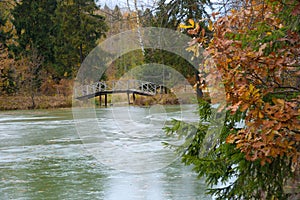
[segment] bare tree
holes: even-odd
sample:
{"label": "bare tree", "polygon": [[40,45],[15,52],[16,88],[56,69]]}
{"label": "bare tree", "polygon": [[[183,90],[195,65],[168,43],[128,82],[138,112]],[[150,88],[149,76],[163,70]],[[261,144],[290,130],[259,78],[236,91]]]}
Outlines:
{"label": "bare tree", "polygon": [[44,58],[40,55],[38,53],[36,49],[33,49],[28,57],[25,58],[23,63],[22,64],[25,68],[23,75],[23,81],[21,81],[21,84],[22,92],[30,95],[31,102],[31,106],[28,108],[32,109],[36,108],[35,97],[38,93],[41,82],[40,74],[43,62],[44,62]]}

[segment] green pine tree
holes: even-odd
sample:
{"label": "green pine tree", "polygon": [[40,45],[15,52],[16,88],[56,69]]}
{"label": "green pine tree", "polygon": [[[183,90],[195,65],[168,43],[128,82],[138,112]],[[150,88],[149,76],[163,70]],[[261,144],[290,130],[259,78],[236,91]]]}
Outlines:
{"label": "green pine tree", "polygon": [[18,46],[13,48],[16,54],[22,53],[31,55],[30,50],[35,49],[43,58],[46,63],[52,63],[54,60],[53,42],[53,38],[55,35],[55,25],[52,19],[54,16],[57,4],[55,0],[41,0],[37,1],[25,0],[16,2],[16,5],[12,11],[13,21],[12,21],[16,30],[17,40]]}
{"label": "green pine tree", "polygon": [[60,76],[74,76],[79,68],[80,65],[92,49],[96,47],[98,39],[105,36],[105,32],[109,29],[108,28],[104,21],[105,20],[103,16],[95,13],[100,10],[93,0],[74,0],[72,1],[60,1],[55,12],[56,16],[54,20],[57,25],[57,35],[55,41],[55,47],[54,51],[56,60],[56,69]]}

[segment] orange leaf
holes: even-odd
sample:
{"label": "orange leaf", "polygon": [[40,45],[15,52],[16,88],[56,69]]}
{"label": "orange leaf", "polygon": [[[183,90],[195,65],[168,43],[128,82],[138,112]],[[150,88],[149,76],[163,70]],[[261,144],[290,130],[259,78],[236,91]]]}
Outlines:
{"label": "orange leaf", "polygon": [[201,31],[202,38],[203,37],[205,37],[205,31],[204,27]]}
{"label": "orange leaf", "polygon": [[264,116],[262,112],[260,111],[259,110],[258,115],[260,119],[264,118]]}
{"label": "orange leaf", "polygon": [[226,143],[230,143],[231,144],[235,142],[235,136],[231,134],[226,138]]}
{"label": "orange leaf", "polygon": [[274,98],[272,99],[273,103],[278,104],[282,106],[284,106],[285,102],[285,100],[284,99],[280,99]]}
{"label": "orange leaf", "polygon": [[239,101],[239,102],[234,104],[234,105],[228,107],[227,109],[234,113],[238,110],[239,107],[242,102],[243,101]]}
{"label": "orange leaf", "polygon": [[299,142],[300,140],[300,134],[295,134],[294,137],[297,142]]}
{"label": "orange leaf", "polygon": [[241,142],[237,144],[236,147],[238,149],[239,149],[244,146],[244,143]]}
{"label": "orange leaf", "polygon": [[277,131],[281,129],[281,122],[277,123],[273,128],[273,130],[276,130]]}
{"label": "orange leaf", "polygon": [[257,141],[259,142],[255,142],[252,146],[255,148],[260,148],[265,145],[263,142]]}
{"label": "orange leaf", "polygon": [[246,103],[247,104],[244,104],[241,108],[242,113],[243,112],[247,110],[248,109],[250,105]]}

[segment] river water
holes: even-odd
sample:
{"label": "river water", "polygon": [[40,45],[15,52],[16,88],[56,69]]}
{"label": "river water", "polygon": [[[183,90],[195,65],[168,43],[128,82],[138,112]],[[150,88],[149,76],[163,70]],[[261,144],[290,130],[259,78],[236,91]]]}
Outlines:
{"label": "river water", "polygon": [[[188,116],[193,108],[188,105],[184,107],[169,106],[163,109],[159,107],[149,108],[130,107],[108,108],[95,109],[98,124],[101,129],[102,136],[85,135],[76,128],[71,109],[53,110],[20,111],[0,112],[0,200],[15,199],[75,199],[132,200],[142,200],[147,199],[152,200],[181,200],[212,199],[205,195],[205,185],[203,180],[197,179],[197,175],[191,171],[191,167],[182,165],[171,151],[166,150],[161,142],[167,140],[161,129],[170,119]],[[94,148],[102,150],[95,154]],[[95,142],[89,142],[91,138],[95,138]],[[187,115],[182,115],[183,111]]]}

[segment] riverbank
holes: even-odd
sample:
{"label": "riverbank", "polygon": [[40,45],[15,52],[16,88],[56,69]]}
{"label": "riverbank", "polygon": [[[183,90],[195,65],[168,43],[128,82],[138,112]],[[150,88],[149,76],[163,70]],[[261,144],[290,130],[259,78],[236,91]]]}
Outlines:
{"label": "riverbank", "polygon": [[[108,95],[107,100],[107,105],[110,106],[110,105],[117,106],[127,106],[130,101],[130,105],[139,106],[145,106],[158,105],[156,104],[163,105],[171,105],[188,104],[192,104],[197,102],[195,95],[191,93],[191,94],[188,93],[184,95],[178,95],[178,96],[173,93],[168,93],[170,94],[159,94],[152,96],[148,96],[136,95],[134,100],[133,95],[130,95],[128,100],[128,96],[125,94],[120,94]],[[96,99],[92,99],[89,101],[95,101],[95,105],[99,107],[105,106],[104,99],[104,97],[102,97],[102,102],[100,105],[99,97],[94,98]],[[80,105],[84,106],[84,101],[80,102],[78,102],[78,105]]]}
{"label": "riverbank", "polygon": [[29,96],[13,95],[15,96],[0,96],[0,110],[18,110],[39,109],[48,109],[61,108],[65,108],[72,107],[72,97],[70,96],[57,95],[53,96],[35,96],[33,99]]}
{"label": "riverbank", "polygon": [[[72,108],[72,96],[57,95],[53,96],[35,96],[33,100],[30,96],[13,95],[15,96],[0,96],[0,111],[11,110],[20,110],[41,109],[45,109],[66,108]],[[179,99],[175,94],[160,94],[153,96],[140,96],[139,94],[133,102],[132,96],[130,101],[132,105],[141,106],[149,106],[158,104],[163,105],[171,105],[186,104],[195,103],[195,98],[193,98],[193,95],[187,95]],[[108,105],[117,104],[122,101],[124,105],[128,104],[127,95],[115,95],[113,99],[109,94],[108,101]],[[95,98],[95,102],[96,106],[100,106],[99,98]],[[102,106],[104,104],[102,101]]]}

